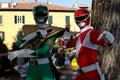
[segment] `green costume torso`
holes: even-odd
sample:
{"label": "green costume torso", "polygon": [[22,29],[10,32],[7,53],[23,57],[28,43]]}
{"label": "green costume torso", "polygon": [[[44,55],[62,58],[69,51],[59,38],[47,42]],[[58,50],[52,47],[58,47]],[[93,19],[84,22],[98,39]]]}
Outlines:
{"label": "green costume torso", "polygon": [[[39,42],[39,38],[34,40],[32,41],[34,42],[29,42],[31,43],[26,46],[31,49],[37,51],[31,55],[37,56],[33,59],[40,59],[47,58],[51,57],[50,50],[52,47],[53,43],[55,43],[55,41],[61,34],[61,32],[62,34],[64,30],[62,29],[59,31],[55,31],[57,30],[58,30],[58,28],[53,30],[52,30],[47,34],[50,34],[46,36],[48,37],[44,40],[46,41],[43,41],[42,45],[37,46],[37,48],[35,47],[37,44],[31,47],[32,44],[34,43],[38,43]],[[28,68],[26,79],[27,80],[54,80],[54,75],[52,71],[51,67],[49,63],[45,63],[47,64],[42,64],[32,65],[30,64]],[[20,40],[16,43],[18,47],[19,46],[24,42],[23,40]]]}
{"label": "green costume torso", "polygon": [[[51,68],[50,64],[49,63],[47,64],[43,64],[33,65],[29,65],[27,73],[26,80],[54,80],[54,75]],[[37,52],[37,53],[33,53],[33,55],[36,55],[36,58],[40,58],[38,59],[43,58],[49,58],[51,56],[49,51],[51,48],[51,46],[47,44],[43,44],[42,47],[41,47],[36,50]],[[55,34],[54,36],[53,36],[48,39],[54,42],[56,39],[57,38]],[[29,78],[32,76],[33,79]],[[38,54],[38,57],[37,55]]]}

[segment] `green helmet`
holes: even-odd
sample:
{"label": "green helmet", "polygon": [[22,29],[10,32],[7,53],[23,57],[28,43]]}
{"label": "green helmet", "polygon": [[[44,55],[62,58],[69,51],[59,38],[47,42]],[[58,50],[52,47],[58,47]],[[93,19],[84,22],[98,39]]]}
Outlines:
{"label": "green helmet", "polygon": [[48,17],[49,10],[48,10],[47,6],[39,5],[37,6],[36,6],[33,8],[34,18],[37,23],[45,23],[47,21]]}

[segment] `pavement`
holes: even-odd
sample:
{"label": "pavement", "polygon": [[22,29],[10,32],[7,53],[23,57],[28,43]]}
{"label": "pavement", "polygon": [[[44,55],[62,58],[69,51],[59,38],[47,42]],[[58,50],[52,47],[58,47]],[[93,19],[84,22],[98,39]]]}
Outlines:
{"label": "pavement", "polygon": [[[59,80],[74,80],[74,78],[78,75],[77,68],[78,67],[68,66],[64,66],[62,67],[57,67],[57,68],[59,71],[61,75],[61,79]],[[25,79],[20,79],[18,72],[12,71],[10,72],[5,76],[1,76],[0,74],[0,80],[23,80]]]}
{"label": "pavement", "polygon": [[18,78],[20,78],[19,74],[17,74],[19,73],[14,70],[10,70],[12,71],[6,72],[3,76],[3,73],[0,73],[0,80],[21,80]]}
{"label": "pavement", "polygon": [[58,69],[60,71],[61,75],[61,79],[59,80],[74,80],[75,78],[78,74],[77,69],[79,67],[65,66],[67,67],[62,67]]}

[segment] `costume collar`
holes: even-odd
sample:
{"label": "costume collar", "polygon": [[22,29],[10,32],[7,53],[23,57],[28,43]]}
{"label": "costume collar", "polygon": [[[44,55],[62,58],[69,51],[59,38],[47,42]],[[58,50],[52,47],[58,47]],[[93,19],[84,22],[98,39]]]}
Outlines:
{"label": "costume collar", "polygon": [[39,28],[40,29],[44,29],[47,24],[45,23],[41,24],[37,24],[37,25]]}
{"label": "costume collar", "polygon": [[50,24],[40,24],[42,25],[36,25],[38,26],[43,26],[38,28],[41,30],[47,30],[51,28],[52,28]]}
{"label": "costume collar", "polygon": [[93,29],[93,27],[92,27],[88,25],[89,26],[87,26],[80,30],[80,34],[81,33],[89,29]]}

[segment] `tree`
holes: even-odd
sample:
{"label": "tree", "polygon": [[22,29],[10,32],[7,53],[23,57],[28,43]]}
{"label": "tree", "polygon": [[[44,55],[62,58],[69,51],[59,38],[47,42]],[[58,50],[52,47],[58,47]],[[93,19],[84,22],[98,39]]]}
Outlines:
{"label": "tree", "polygon": [[101,68],[105,75],[106,79],[107,80],[120,80],[120,57],[119,59],[120,55],[120,0],[93,0],[92,2],[92,6],[91,17],[92,15],[91,22],[91,26],[93,26],[93,27],[102,31],[105,30],[107,30],[114,34],[116,41],[115,39],[115,43],[113,47],[111,48],[103,49],[105,48],[100,48],[99,52],[98,50],[100,63]]}

